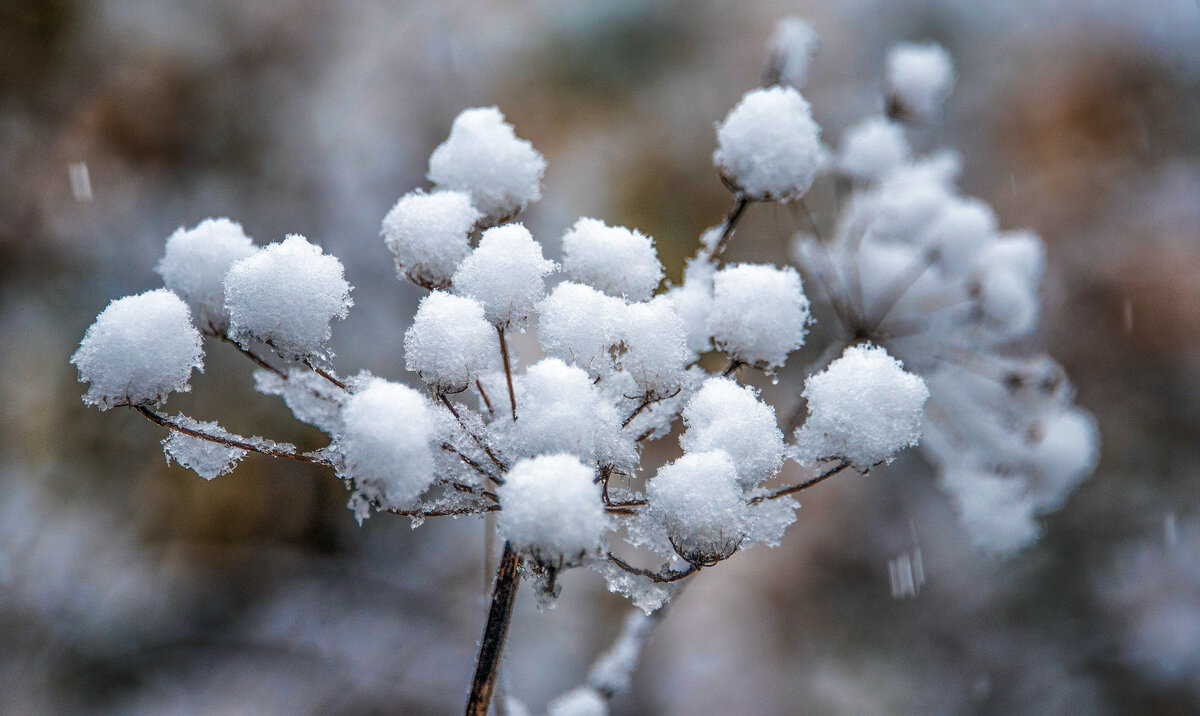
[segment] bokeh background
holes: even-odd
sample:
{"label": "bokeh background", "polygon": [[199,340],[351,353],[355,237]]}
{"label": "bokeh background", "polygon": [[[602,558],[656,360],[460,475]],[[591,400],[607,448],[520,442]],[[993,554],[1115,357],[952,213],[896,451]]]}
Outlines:
{"label": "bokeh background", "polygon": [[[163,461],[160,430],[128,411],[85,410],[69,357],[88,324],[110,299],[152,288],[164,237],[209,216],[232,216],[261,244],[301,232],[344,260],[357,306],[333,331],[339,369],[407,380],[400,347],[420,290],[397,282],[378,225],[397,196],[422,183],[428,157],[462,107],[496,104],[549,161],[544,197],[524,218],[554,256],[560,235],[580,214],[637,227],[656,237],[669,276],[676,279],[701,230],[719,220],[730,200],[710,166],[714,124],[759,78],[772,25],[787,14],[810,18],[823,40],[805,88],[828,140],[879,106],[884,52],[896,40],[938,40],[955,56],[959,79],[941,125],[915,134],[919,150],[955,145],[964,156],[963,190],[993,204],[1005,228],[1032,228],[1046,239],[1050,260],[1043,326],[1027,348],[1048,350],[1072,375],[1081,405],[1097,414],[1104,441],[1099,471],[1044,523],[1044,539],[1019,557],[998,561],[972,551],[919,453],[864,478],[842,477],[811,491],[780,549],[756,548],[696,577],[649,643],[631,692],[614,701],[615,713],[711,714],[874,713],[1195,713],[1200,711],[1200,10],[1194,0],[933,0],[442,2],[239,0],[149,3],[132,0],[3,0],[0,20],[0,713],[456,713],[462,706],[484,617],[483,522],[373,518],[357,526],[339,482],[315,469],[253,457],[211,484]],[[631,608],[591,573],[571,573],[556,611],[540,615],[522,592],[504,670],[505,687],[535,710],[579,681]],[[211,344],[204,374],[168,407],[313,449],[321,435],[293,421],[280,402],[255,394],[245,361]],[[753,207],[726,258],[785,262],[792,223],[787,211]],[[890,575],[920,556],[925,580],[915,596],[894,592]],[[811,200],[820,220],[831,221],[828,187],[818,185]]]}

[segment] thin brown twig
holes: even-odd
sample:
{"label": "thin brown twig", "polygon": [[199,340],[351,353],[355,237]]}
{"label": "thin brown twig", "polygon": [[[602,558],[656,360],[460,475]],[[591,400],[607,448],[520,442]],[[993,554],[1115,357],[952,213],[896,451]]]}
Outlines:
{"label": "thin brown twig", "polygon": [[805,490],[841,472],[850,466],[849,461],[843,461],[826,471],[806,481],[793,485],[780,488],[765,495],[760,495],[753,498],[749,501],[752,505],[763,501],[776,499]]}
{"label": "thin brown twig", "polygon": [[610,553],[605,556],[609,561],[624,571],[637,575],[646,577],[657,583],[672,583],[683,579],[699,571],[701,567],[691,563],[683,570],[666,570],[654,571],[635,567]]}
{"label": "thin brown twig", "polygon": [[346,392],[351,392],[346,384],[325,370],[315,365],[308,359],[304,359],[303,363],[311,370],[332,384]]}
{"label": "thin brown twig", "polygon": [[223,341],[232,345],[241,353],[261,368],[273,373],[282,378],[286,379],[287,375],[283,370],[271,364],[254,352],[244,347],[224,333],[216,334],[216,337]]}
{"label": "thin brown twig", "polygon": [[749,199],[742,194],[737,193],[730,211],[724,222],[721,235],[711,249],[706,259],[710,262],[715,262],[724,250],[726,245],[736,229],[749,203]]}
{"label": "thin brown twig", "polygon": [[156,412],[144,406],[131,406],[150,421],[168,429],[188,436],[232,448],[258,453],[272,457],[292,460],[329,467],[331,463],[323,459],[310,454],[282,450],[254,444],[240,440],[218,436],[181,425],[171,419]]}
{"label": "thin brown twig", "polygon": [[507,386],[509,394],[513,421],[517,421],[517,411],[510,358],[504,328],[497,326],[499,341],[506,378]]}
{"label": "thin brown twig", "polygon": [[[494,453],[484,440],[469,429],[466,423],[448,398],[445,393],[437,393],[438,397],[441,401],[455,418],[463,429],[484,452],[493,463],[498,468],[503,472],[507,470],[506,466]],[[503,484],[503,480],[496,476],[488,475],[499,484]]]}
{"label": "thin brown twig", "polygon": [[476,382],[476,387],[482,398],[489,413],[492,418],[495,418],[495,411],[490,399],[482,384],[481,380],[477,379]]}

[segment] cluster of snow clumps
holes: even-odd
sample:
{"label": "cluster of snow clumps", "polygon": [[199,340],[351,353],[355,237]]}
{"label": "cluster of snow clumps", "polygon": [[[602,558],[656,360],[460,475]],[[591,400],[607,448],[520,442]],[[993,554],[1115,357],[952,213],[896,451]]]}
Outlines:
{"label": "cluster of snow clumps", "polygon": [[[678,285],[667,284],[652,236],[584,217],[561,233],[561,267],[516,216],[540,196],[545,160],[494,108],[464,110],[429,160],[430,187],[405,193],[383,219],[381,233],[399,277],[427,290],[404,337],[404,363],[427,392],[367,374],[339,377],[331,364],[332,321],[345,317],[353,303],[340,261],[300,235],[257,248],[234,221],[214,219],[171,235],[158,269],[167,287],[114,301],[97,317],[72,358],[88,388],[84,401],[102,408],[130,405],[172,432],[163,445],[169,456],[209,480],[230,470],[251,451],[326,466],[346,482],[358,517],[385,510],[414,518],[498,513],[498,532],[551,594],[557,570],[583,565],[601,572],[611,588],[650,611],[667,602],[674,582],[756,544],[776,545],[799,507],[793,495],[845,469],[866,473],[920,442],[976,544],[990,552],[1009,554],[1037,537],[1037,516],[1058,508],[1095,465],[1099,438],[1092,417],[1073,405],[1069,383],[1052,360],[1010,358],[1010,344],[1035,328],[1046,255],[1040,239],[1030,233],[1002,231],[991,207],[957,192],[958,157],[949,151],[914,157],[905,123],[935,117],[954,79],[949,57],[936,45],[899,45],[887,58],[887,116],[873,116],[845,132],[837,152],[825,148],[808,102],[799,92],[816,42],[810,25],[789,20],[776,33],[767,87],[748,92],[716,128],[715,168],[731,190],[733,206],[724,223],[705,232]],[[314,453],[227,432],[216,423],[154,413],[171,392],[188,390],[191,371],[203,366],[203,334],[234,344],[256,364],[256,389],[282,398],[298,419],[327,433],[330,444]],[[846,177],[842,216],[825,232],[803,225],[792,249],[798,267],[721,262],[741,216],[757,202],[798,201],[823,176]],[[679,429],[680,456],[666,464],[648,465],[646,445]],[[636,567],[612,551],[620,540],[668,559],[659,569]],[[604,703],[606,691],[586,686],[550,709],[565,713]],[[792,401],[799,425],[787,439],[772,401]],[[821,312],[823,347],[806,345],[815,310]],[[509,349],[506,333],[536,331],[519,354]],[[745,383],[760,371],[783,384],[761,391]],[[812,353],[805,372],[785,365],[802,348]]]}

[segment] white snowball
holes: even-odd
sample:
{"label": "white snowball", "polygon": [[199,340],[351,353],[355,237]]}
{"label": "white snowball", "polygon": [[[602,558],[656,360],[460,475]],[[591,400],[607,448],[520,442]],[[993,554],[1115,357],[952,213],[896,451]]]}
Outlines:
{"label": "white snowball", "polygon": [[1034,508],[1025,492],[1024,482],[1016,478],[1000,475],[966,465],[953,467],[942,474],[941,482],[943,489],[950,493],[971,541],[977,549],[999,556],[1007,556],[1019,551],[1034,542],[1040,533],[1034,515]]}
{"label": "white snowball", "polygon": [[1035,287],[1031,286],[1023,277],[1001,265],[993,267],[978,277],[978,305],[988,328],[1003,340],[1029,334],[1036,326],[1039,312],[1039,302]]}
{"label": "white snowball", "polygon": [[202,337],[192,324],[188,305],[174,293],[163,288],[112,301],[87,330],[80,346],[70,360],[78,369],[80,381],[90,383],[83,401],[102,410],[123,405],[158,405],[165,401],[169,393],[190,391],[189,379],[193,368],[203,369]]}
{"label": "white snowball", "polygon": [[683,418],[687,428],[679,440],[683,450],[688,453],[722,450],[730,456],[738,474],[738,482],[745,489],[749,489],[778,472],[782,465],[784,446],[782,433],[778,428],[774,408],[758,399],[753,389],[741,386],[731,378],[710,377],[683,410]]}
{"label": "white snowball", "polygon": [[164,285],[189,303],[196,325],[204,332],[214,335],[223,334],[228,326],[228,315],[225,305],[223,279],[233,263],[254,253],[257,249],[238,223],[225,218],[204,220],[192,229],[178,228],[167,240],[164,256],[156,266],[156,270],[163,279]]}
{"label": "white snowball", "polygon": [[1045,247],[1041,239],[1034,233],[1022,231],[1002,233],[999,239],[986,245],[975,259],[977,270],[985,271],[992,267],[1002,267],[1025,280],[1032,287],[1036,288],[1041,282],[1045,271],[1046,259]]}
{"label": "white snowball", "polygon": [[856,469],[865,470],[882,461],[890,460],[899,450],[917,444],[922,434],[923,411],[929,392],[922,377],[903,371],[902,365],[881,347],[858,345],[849,348],[822,372],[806,379],[803,395],[808,404],[809,417],[796,434],[802,453],[811,458],[846,458]]}
{"label": "white snowball", "polygon": [[837,160],[838,167],[855,179],[871,180],[880,178],[909,161],[911,157],[911,149],[901,126],[883,117],[876,116],[868,118],[846,131]]}
{"label": "white snowball", "polygon": [[593,376],[606,375],[613,370],[612,350],[621,340],[621,323],[625,314],[625,303],[620,299],[609,296],[589,286],[568,281],[559,284],[538,307],[538,335],[540,344],[547,355],[578,366]]}
{"label": "white snowball", "polygon": [[802,87],[805,82],[809,63],[818,46],[818,38],[816,32],[810,23],[803,19],[795,17],[781,19],[777,24],[770,42],[771,52],[771,64],[778,73],[780,82],[798,88]]}
{"label": "white snowball", "polygon": [[784,365],[789,353],[803,345],[810,316],[810,303],[804,293],[799,275],[792,267],[778,268],[769,265],[737,264],[718,271],[713,280],[713,301],[709,325],[716,346],[734,359],[763,368],[774,369]]}
{"label": "white snowball", "polygon": [[736,469],[728,454],[720,450],[689,453],[674,462],[661,467],[654,478],[647,483],[647,494],[651,515],[665,530],[678,554],[691,564],[709,564],[730,556],[745,538],[750,517],[750,510],[738,481]]}
{"label": "white snowball", "polygon": [[545,161],[529,142],[516,137],[512,127],[496,107],[466,109],[455,119],[448,139],[436,148],[430,159],[428,178],[440,188],[464,191],[471,195],[473,204],[495,224],[512,217],[541,196],[540,183],[546,167]]}
{"label": "white snowball", "polygon": [[749,198],[755,200],[786,200],[802,196],[811,185],[821,162],[820,129],[812,117],[810,106],[796,89],[789,87],[774,87],[749,91],[717,128],[718,149],[714,152],[714,163],[723,176]]}
{"label": "white snowball", "polygon": [[458,191],[441,191],[430,193],[415,191],[400,198],[383,220],[382,232],[386,245],[396,258],[398,276],[428,288],[447,288],[459,263],[470,253],[469,234],[482,215],[472,204],[469,194]]}
{"label": "white snowball", "polygon": [[641,301],[650,298],[663,276],[663,270],[658,258],[651,238],[637,231],[622,227],[610,227],[596,219],[582,218],[563,236],[563,270],[570,279],[592,286],[610,295],[633,301]]}
{"label": "white snowball", "polygon": [[937,251],[937,261],[953,274],[963,274],[969,272],[977,256],[998,238],[997,219],[991,208],[984,202],[974,199],[954,199],[946,204],[924,234],[922,242],[926,247]]}
{"label": "white snowball", "polygon": [[629,304],[626,308],[621,328],[626,351],[621,357],[621,365],[633,378],[642,394],[653,398],[670,396],[680,390],[682,377],[692,356],[687,347],[687,331],[672,302],[664,295],[649,302]]}
{"label": "white snowball", "polygon": [[331,336],[331,320],[344,318],[353,304],[341,261],[299,235],[290,235],[281,243],[273,243],[251,256],[236,262],[225,277],[226,306],[230,315],[231,337],[246,346],[253,338],[266,343],[285,359],[327,359],[328,353],[326,343]]}
{"label": "white snowball", "polygon": [[563,694],[551,701],[547,707],[547,716],[608,716],[609,710],[607,701],[596,691],[589,687],[581,686]]}
{"label": "white snowball", "polygon": [[405,353],[407,369],[415,372],[438,393],[457,393],[468,387],[479,375],[488,368],[498,354],[498,341],[495,329],[485,318],[482,306],[475,300],[458,296],[442,291],[433,291],[420,302],[412,325],[405,334]]}
{"label": "white snowball", "polygon": [[428,401],[418,392],[406,386],[374,378],[349,398],[342,412],[344,433],[337,442],[344,456],[345,476],[353,480],[357,489],[369,498],[379,499],[384,506],[404,506],[416,500],[434,481],[434,446],[436,422]]}
{"label": "white snowball", "polygon": [[594,472],[573,455],[553,454],[518,461],[505,476],[505,483],[497,488],[501,509],[498,521],[498,532],[518,551],[526,554],[543,563],[569,565],[600,548],[609,524],[603,505],[600,485],[593,481]]}
{"label": "white snowball", "polygon": [[935,117],[954,83],[954,67],[948,54],[940,45],[933,43],[923,44],[901,43],[890,49],[887,58],[886,78],[891,97],[907,112],[926,120]]}
{"label": "white snowball", "polygon": [[461,263],[453,277],[452,286],[455,293],[473,298],[482,304],[487,319],[494,325],[504,328],[512,325],[522,329],[537,302],[541,300],[545,291],[545,277],[555,269],[555,263],[544,259],[541,246],[522,224],[509,224],[483,231],[479,246]]}
{"label": "white snowball", "polygon": [[570,453],[590,464],[607,464],[630,470],[637,461],[636,451],[631,439],[621,432],[622,418],[614,406],[604,399],[590,376],[579,368],[567,365],[558,359],[548,358],[533,365],[517,380],[518,398],[518,421],[499,424],[510,441],[508,451],[522,457],[531,457],[541,454]]}
{"label": "white snowball", "polygon": [[1041,436],[1030,456],[1033,463],[1039,468],[1041,479],[1034,484],[1031,496],[1035,501],[1039,510],[1044,512],[1057,509],[1076,486],[1095,469],[1099,450],[1099,433],[1095,420],[1089,413],[1077,408],[1071,408],[1044,419],[1040,425]]}

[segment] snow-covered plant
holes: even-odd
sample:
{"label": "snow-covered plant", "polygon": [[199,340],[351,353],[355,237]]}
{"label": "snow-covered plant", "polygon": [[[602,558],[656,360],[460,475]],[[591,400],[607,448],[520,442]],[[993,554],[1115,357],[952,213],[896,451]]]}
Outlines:
{"label": "snow-covered plant", "polygon": [[[993,553],[1012,553],[1037,537],[1037,515],[1056,509],[1095,465],[1098,437],[1091,416],[1074,406],[1064,374],[1048,357],[1020,358],[1009,347],[1035,326],[1046,252],[1036,235],[1002,231],[990,207],[955,190],[958,157],[948,151],[917,157],[908,142],[906,122],[934,120],[955,76],[947,54],[937,45],[900,45],[889,54],[883,111],[846,131],[836,152],[824,147],[810,105],[800,92],[816,39],[808,23],[788,19],[776,31],[764,87],[747,93],[716,128],[715,168],[733,196],[725,221],[704,233],[679,285],[660,288],[664,273],[650,235],[583,217],[561,235],[562,266],[546,259],[542,243],[514,219],[540,196],[545,160],[494,108],[465,110],[429,160],[431,188],[409,191],[383,218],[382,235],[400,276],[427,290],[405,335],[405,365],[425,390],[368,375],[339,375],[328,347],[333,322],[353,305],[340,261],[300,235],[258,249],[229,219],[214,219],[171,235],[158,268],[167,288],[116,300],[97,317],[72,359],[89,388],[83,400],[104,409],[126,405],[170,431],[163,444],[168,457],[212,480],[252,452],[329,468],[344,481],[359,521],[378,511],[423,519],[495,513],[504,544],[467,713],[487,713],[518,584],[528,575],[546,604],[559,594],[559,571],[592,568],[648,614],[658,614],[686,578],[756,544],[776,545],[796,516],[796,494],[845,471],[868,473],[919,441],[976,545]],[[170,392],[187,390],[191,370],[203,366],[202,335],[225,341],[254,362],[256,389],[282,398],[298,419],[329,434],[327,447],[307,454],[290,445],[232,434],[216,423],[158,412]],[[751,204],[781,202],[796,220],[795,266],[722,263],[722,255]],[[587,683],[552,703],[552,713],[603,713],[609,698],[627,685],[650,620],[633,619]],[[803,196],[823,177],[845,190],[844,210],[831,227],[816,223]],[[742,381],[755,369],[776,377],[775,399],[805,406],[792,435],[764,394]],[[505,336],[534,329],[544,357],[522,369]],[[644,447],[677,431],[681,455],[663,465],[646,464]],[[807,478],[773,485],[789,460]],[[824,322],[823,346],[805,346],[813,320]],[[790,358],[802,348],[814,356],[801,371]]]}

